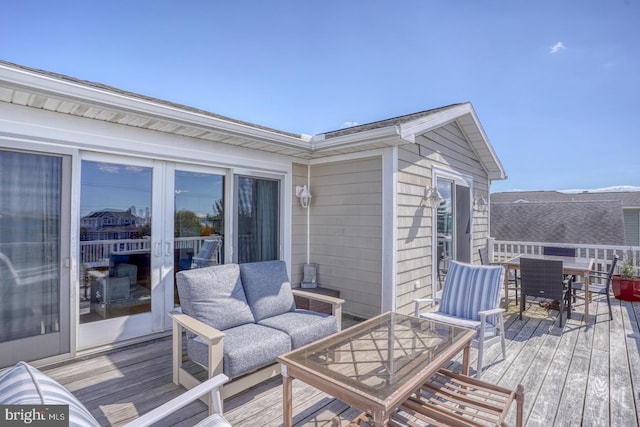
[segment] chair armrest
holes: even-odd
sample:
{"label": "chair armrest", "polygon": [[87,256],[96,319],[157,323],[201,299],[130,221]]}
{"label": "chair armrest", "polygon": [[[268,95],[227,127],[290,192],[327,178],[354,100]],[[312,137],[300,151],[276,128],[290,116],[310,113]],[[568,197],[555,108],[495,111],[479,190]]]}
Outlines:
{"label": "chair armrest", "polygon": [[197,319],[185,314],[178,312],[171,312],[169,314],[173,319],[176,324],[203,338],[208,342],[211,343],[224,337],[224,332],[212,327]]}
{"label": "chair armrest", "polygon": [[340,298],[319,294],[298,289],[292,289],[293,295],[331,304],[332,308],[332,315],[336,317],[338,324],[338,330],[341,331],[342,319],[342,306],[346,300]]}
{"label": "chair armrest", "polygon": [[[228,381],[228,377],[223,374],[219,374],[205,381],[199,385],[189,390],[151,411],[128,423],[123,427],[140,427],[149,425],[165,419],[168,415],[187,405],[207,393],[211,393],[215,396],[212,400],[215,406],[221,404],[220,392],[220,388],[224,383]],[[215,413],[221,414],[221,405],[215,409]]]}
{"label": "chair armrest", "polygon": [[505,312],[505,309],[501,308],[495,308],[493,309],[483,310],[478,312],[479,317],[486,316],[502,313]]}
{"label": "chair armrest", "polygon": [[440,302],[440,298],[420,298],[416,299],[413,299],[414,305],[414,315],[419,318],[419,313],[420,305],[421,303],[430,302],[432,303],[432,305],[436,304]]}

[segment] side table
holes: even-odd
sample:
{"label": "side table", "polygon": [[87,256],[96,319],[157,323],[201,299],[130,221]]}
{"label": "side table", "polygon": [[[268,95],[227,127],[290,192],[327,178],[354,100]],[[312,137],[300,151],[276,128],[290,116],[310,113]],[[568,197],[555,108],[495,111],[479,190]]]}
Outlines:
{"label": "side table", "polygon": [[[308,298],[298,296],[294,296],[296,308],[309,310],[322,313],[331,314],[332,312],[332,308],[331,304],[319,301],[311,300]],[[328,288],[319,287],[313,288],[302,288],[298,287],[296,288],[307,292],[314,293],[340,298],[340,291]]]}

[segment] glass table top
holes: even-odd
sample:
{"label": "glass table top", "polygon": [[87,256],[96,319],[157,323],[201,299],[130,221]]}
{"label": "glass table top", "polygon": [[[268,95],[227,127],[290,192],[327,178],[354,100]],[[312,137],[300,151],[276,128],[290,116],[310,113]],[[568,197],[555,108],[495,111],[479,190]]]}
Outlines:
{"label": "glass table top", "polygon": [[470,340],[469,334],[476,334],[469,329],[451,326],[421,318],[388,312],[345,330],[339,333],[289,353],[281,357],[327,377],[359,391],[383,400],[416,375],[461,340]]}

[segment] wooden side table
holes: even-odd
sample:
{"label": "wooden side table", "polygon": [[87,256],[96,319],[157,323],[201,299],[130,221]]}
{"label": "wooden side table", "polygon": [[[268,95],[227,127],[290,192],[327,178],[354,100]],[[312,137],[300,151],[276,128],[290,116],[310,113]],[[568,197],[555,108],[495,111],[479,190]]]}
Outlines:
{"label": "wooden side table", "polygon": [[[304,309],[321,313],[332,314],[332,308],[331,304],[298,296],[294,296],[295,304],[297,309]],[[340,291],[328,288],[319,287],[313,288],[302,288],[298,287],[296,288],[307,292],[314,293],[340,298]]]}

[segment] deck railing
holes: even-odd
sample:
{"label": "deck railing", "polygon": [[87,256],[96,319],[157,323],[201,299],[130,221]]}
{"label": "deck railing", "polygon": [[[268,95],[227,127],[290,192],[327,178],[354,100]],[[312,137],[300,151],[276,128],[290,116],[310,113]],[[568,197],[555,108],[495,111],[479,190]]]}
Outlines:
{"label": "deck railing", "polygon": [[[640,246],[591,245],[589,244],[565,244],[538,242],[500,241],[502,240],[489,239],[489,258],[495,262],[505,261],[516,256],[528,254],[533,255],[542,255],[544,247],[551,247],[574,248],[576,251],[576,258],[595,259],[595,269],[598,271],[607,271],[607,266],[615,253],[620,257],[620,264],[625,261],[630,260],[637,267],[640,259]],[[636,267],[636,274],[640,273]]]}

